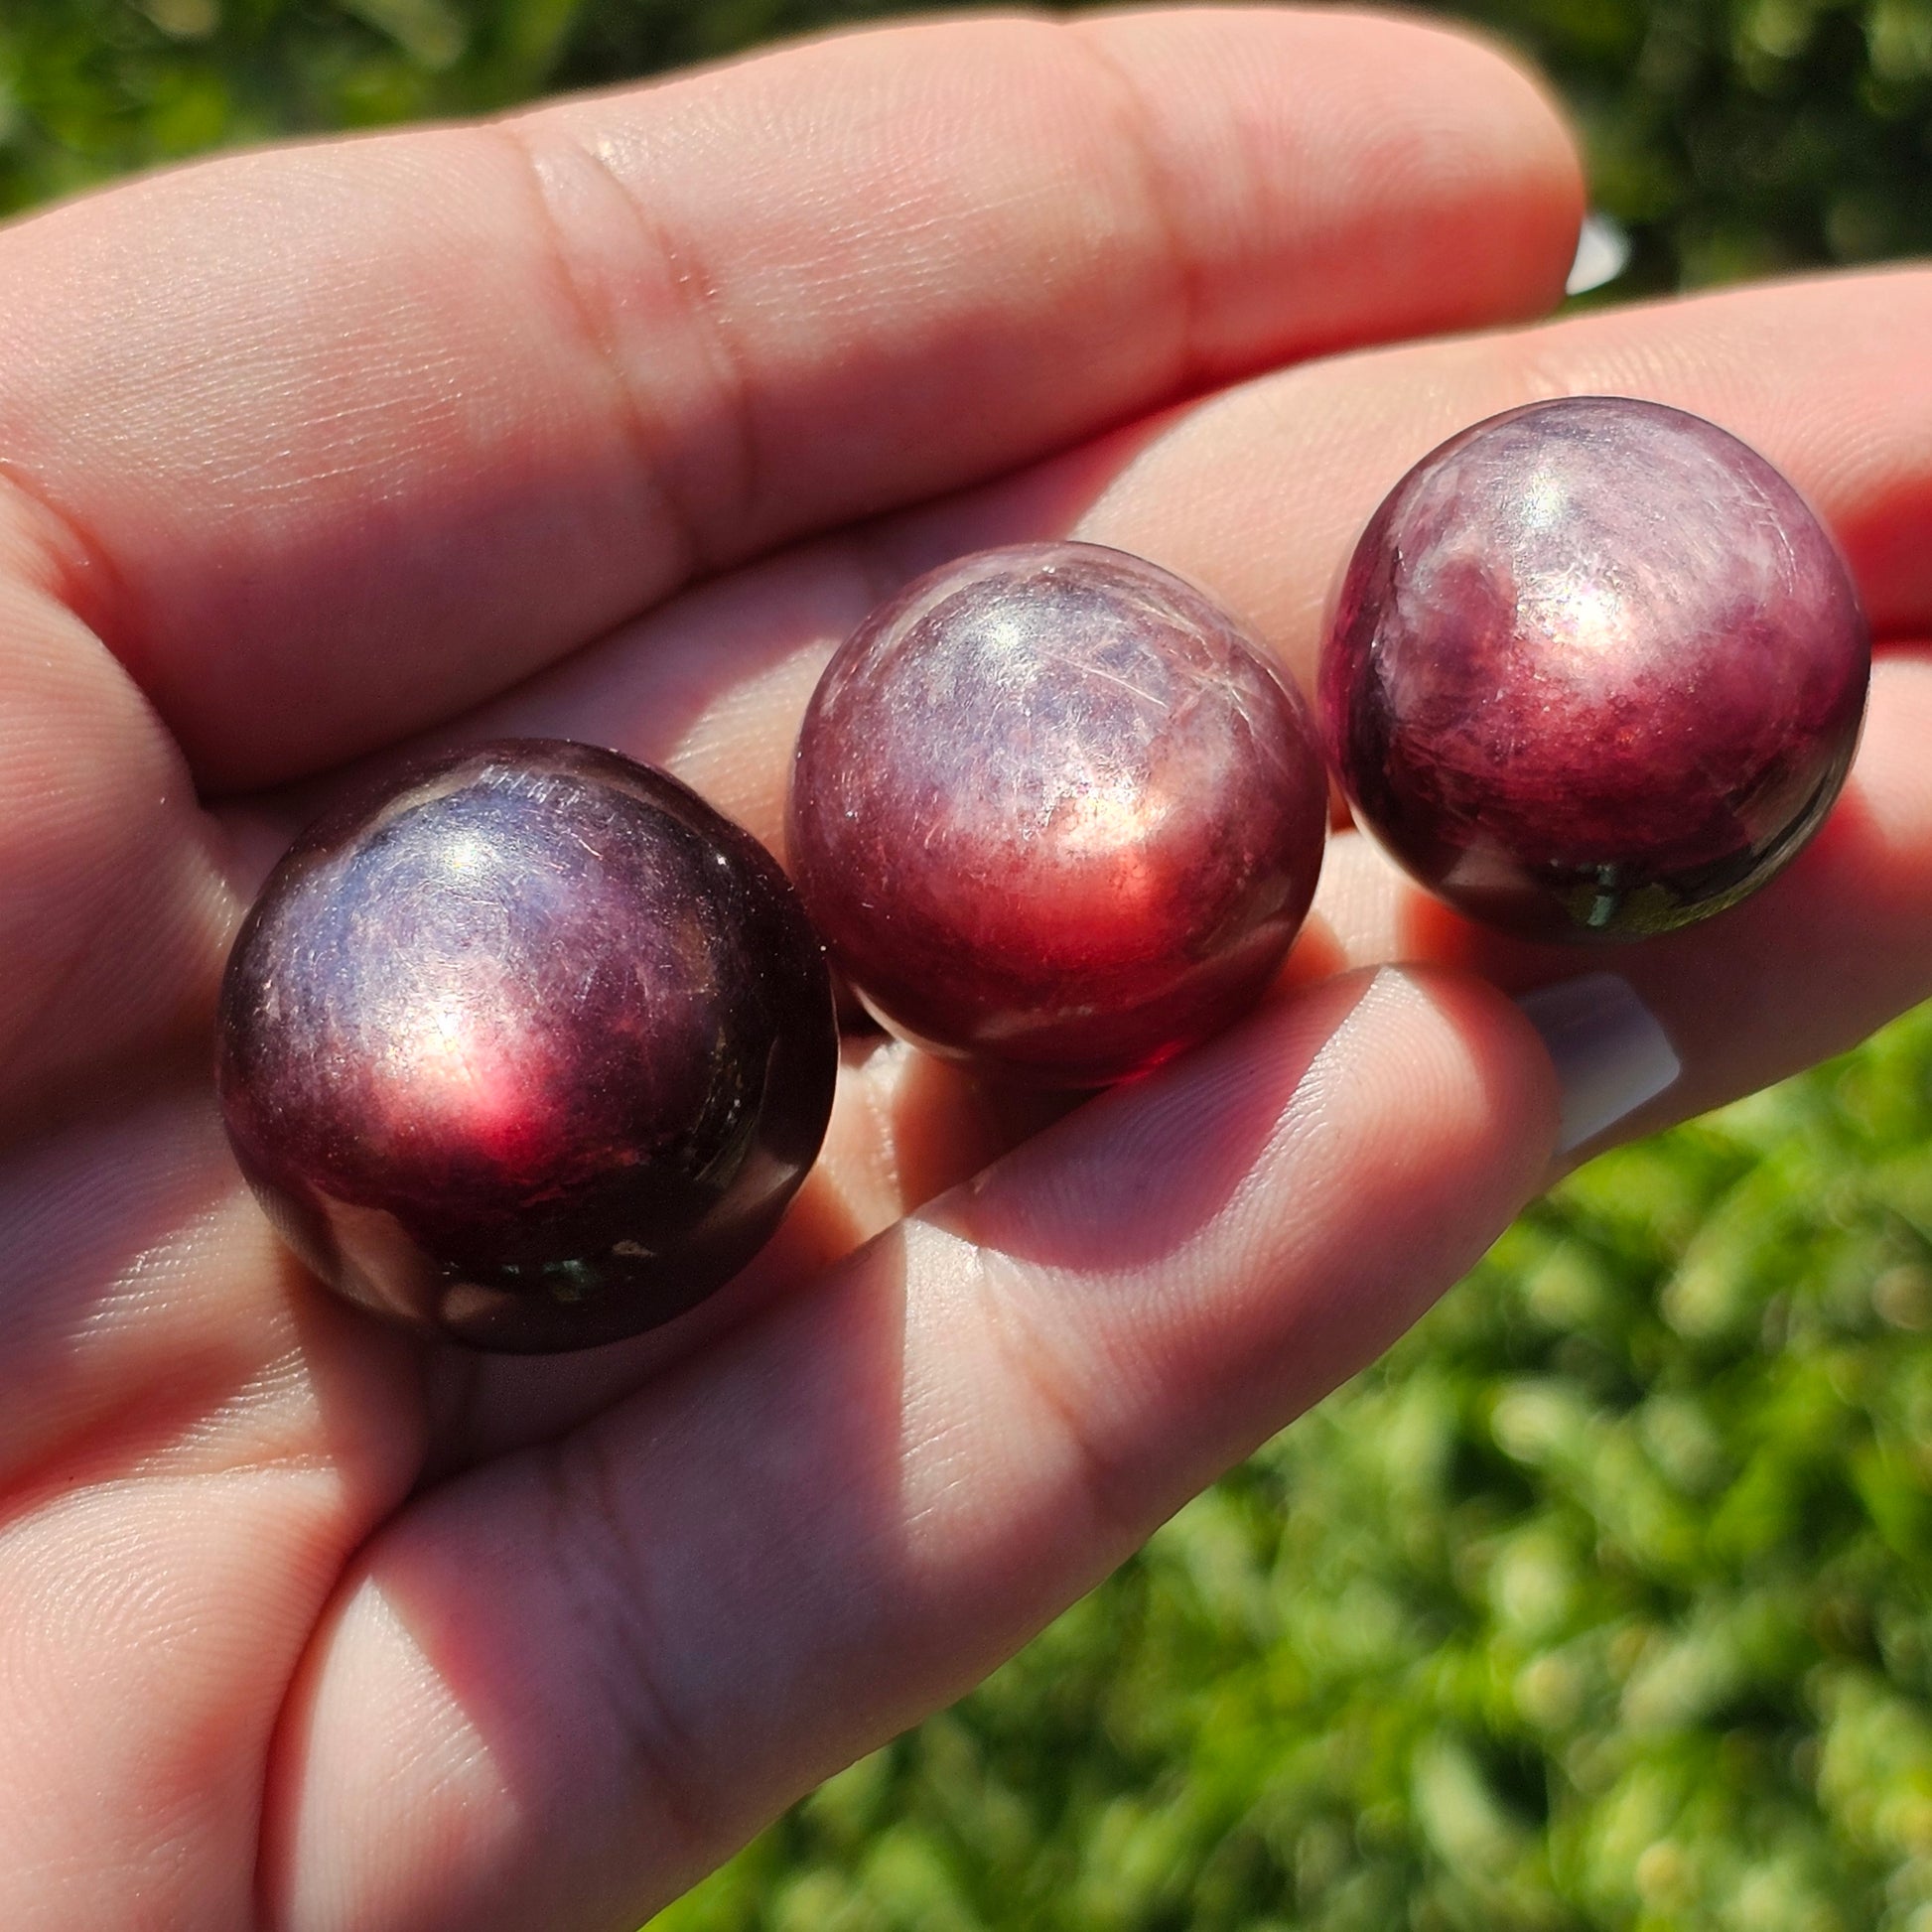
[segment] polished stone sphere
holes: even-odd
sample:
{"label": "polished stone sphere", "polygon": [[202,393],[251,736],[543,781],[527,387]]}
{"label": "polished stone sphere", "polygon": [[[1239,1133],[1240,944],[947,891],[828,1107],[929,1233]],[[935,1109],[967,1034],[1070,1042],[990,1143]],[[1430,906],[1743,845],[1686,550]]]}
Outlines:
{"label": "polished stone sphere", "polygon": [[719,1287],[762,1246],[817,1154],[829,1116],[838,1053],[831,991],[822,951],[781,872],[759,845],[669,776],[607,752],[549,740],[489,744],[418,766],[338,808],[302,835],[273,874],[240,930],[221,989],[217,1080],[229,1136],[241,1168],[279,1230],[323,1280],[361,1306],[427,1331],[494,1350],[562,1350],[620,1338],[671,1318]]}
{"label": "polished stone sphere", "polygon": [[1589,396],[1531,405],[1474,425],[1424,459],[1390,491],[1358,543],[1341,587],[1320,664],[1319,705],[1328,755],[1358,821],[1425,885],[1469,915],[1534,938],[1634,938],[1675,928],[1730,905],[1771,879],[1816,831],[1837,795],[1855,751],[1868,674],[1869,637],[1853,583],[1831,538],[1790,483],[1749,447],[1701,418],[1646,401]]}
{"label": "polished stone sphere", "polygon": [[1086,543],[1049,543],[979,552],[928,574],[870,616],[828,664],[797,742],[786,841],[792,875],[839,967],[884,1026],[929,1050],[1018,1083],[1069,1089],[1104,1084],[1147,1069],[1217,1030],[1251,1003],[1273,977],[1311,902],[1325,839],[1325,780],[1308,708],[1226,614],[1181,580],[1139,559]]}

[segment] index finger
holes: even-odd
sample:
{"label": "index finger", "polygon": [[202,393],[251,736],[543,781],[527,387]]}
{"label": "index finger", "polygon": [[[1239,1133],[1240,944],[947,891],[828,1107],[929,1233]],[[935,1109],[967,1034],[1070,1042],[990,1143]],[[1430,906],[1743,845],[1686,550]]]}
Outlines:
{"label": "index finger", "polygon": [[1556,297],[1577,231],[1579,181],[1568,139],[1538,89],[1496,56],[1437,30],[1344,14],[1191,13],[1081,22],[979,21],[851,36],[642,90],[564,103],[491,127],[447,128],[230,159],[74,204],[0,237],[0,500],[53,559],[64,591],[141,684],[208,785],[266,782],[325,764],[475,702],[701,575],[792,535],[998,473],[1189,390],[1316,349],[1533,313]]}

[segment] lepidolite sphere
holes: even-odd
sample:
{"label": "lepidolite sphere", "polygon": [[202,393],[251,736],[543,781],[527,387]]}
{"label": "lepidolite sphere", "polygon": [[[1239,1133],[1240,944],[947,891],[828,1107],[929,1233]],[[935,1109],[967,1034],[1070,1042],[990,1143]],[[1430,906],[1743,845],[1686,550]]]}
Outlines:
{"label": "lepidolite sphere", "polygon": [[1589,396],[1527,406],[1467,429],[1415,466],[1378,509],[1353,553],[1326,640],[1318,693],[1328,753],[1359,821],[1426,885],[1471,915],[1537,938],[1636,937],[1668,930],[1726,907],[1771,879],[1817,830],[1839,790],[1855,750],[1868,676],[1869,638],[1853,583],[1831,538],[1788,481],[1744,443],[1696,416],[1645,401]]}
{"label": "lepidolite sphere", "polygon": [[790,870],[837,963],[885,1026],[930,1050],[1025,1084],[1067,1088],[1103,1084],[1148,1068],[1227,1024],[1272,978],[1310,904],[1325,838],[1325,780],[1308,709],[1224,612],[1184,582],[1139,559],[1091,544],[1053,543],[980,552],[930,573],[871,616],[833,657],[815,693],[797,746],[787,822]]}
{"label": "lepidolite sphere", "polygon": [[242,1169],[281,1232],[319,1275],[351,1300],[406,1323],[480,1346],[525,1352],[615,1340],[673,1317],[729,1279],[765,1241],[817,1153],[829,1117],[838,1048],[823,953],[780,870],[758,843],[669,776],[606,752],[548,740],[497,743],[424,764],[327,816],[299,839],[270,879],[237,938],[220,995],[218,1082],[228,1133]]}

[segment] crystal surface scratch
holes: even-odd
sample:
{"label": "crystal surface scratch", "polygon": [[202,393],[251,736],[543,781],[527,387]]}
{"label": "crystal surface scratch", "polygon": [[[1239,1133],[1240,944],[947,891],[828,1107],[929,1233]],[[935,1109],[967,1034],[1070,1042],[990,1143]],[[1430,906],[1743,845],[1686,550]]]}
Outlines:
{"label": "crystal surface scratch", "polygon": [[1631,938],[1668,930],[1729,906],[1776,875],[1818,828],[1840,788],[1857,743],[1868,674],[1869,638],[1851,578],[1830,536],[1791,484],[1748,446],[1702,418],[1646,401],[1590,396],[1532,405],[1466,430],[1415,466],[1375,513],[1351,558],[1324,647],[1318,696],[1328,755],[1359,821],[1424,884],[1471,915],[1537,938]]}
{"label": "crystal surface scratch", "polygon": [[823,953],[780,871],[756,842],[666,775],[588,747],[528,740],[488,746],[423,766],[333,813],[298,840],[265,889],[236,943],[223,986],[217,1075],[230,1139],[246,1175],[296,1250],[340,1292],[396,1319],[484,1346],[541,1350],[609,1340],[671,1317],[718,1286],[761,1245],[817,1153],[829,1110],[837,1051]]}
{"label": "crystal surface scratch", "polygon": [[794,766],[788,826],[789,865],[837,963],[884,1025],[933,1051],[1022,1082],[1068,1087],[1101,1084],[1145,1069],[1227,1024],[1272,978],[1310,903],[1325,837],[1325,781],[1308,709],[1224,612],[1170,572],[1101,546],[1060,542],[981,552],[926,576],[869,618],[828,666],[805,720]]}

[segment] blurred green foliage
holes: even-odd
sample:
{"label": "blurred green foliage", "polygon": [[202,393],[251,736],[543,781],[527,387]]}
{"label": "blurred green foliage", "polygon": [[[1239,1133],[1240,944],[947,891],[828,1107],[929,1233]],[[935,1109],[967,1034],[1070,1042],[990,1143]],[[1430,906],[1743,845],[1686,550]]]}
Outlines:
{"label": "blurred green foliage", "polygon": [[[962,1705],[838,1777],[658,1923],[661,1932],[1494,1932],[1710,1927],[1715,1932],[1932,1932],[1932,1010],[1833,1067],[1589,1168],[1530,1214],[1396,1352],[1185,1511],[1136,1560]],[[1598,203],[1628,225],[1637,251],[1618,293],[1932,248],[1932,0],[1470,0],[1456,11],[1510,37],[1553,72],[1587,133]],[[0,16],[0,207],[20,207],[122,171],[241,140],[499,107],[550,86],[600,83],[879,10],[866,0],[5,0]]]}

